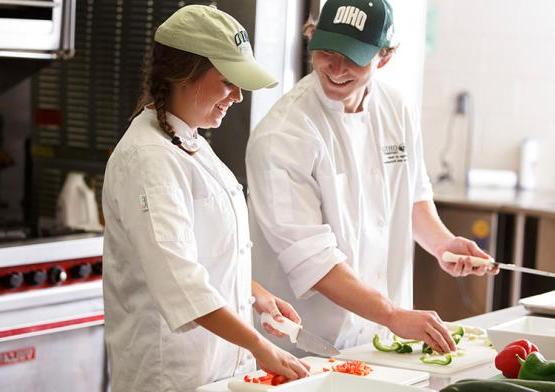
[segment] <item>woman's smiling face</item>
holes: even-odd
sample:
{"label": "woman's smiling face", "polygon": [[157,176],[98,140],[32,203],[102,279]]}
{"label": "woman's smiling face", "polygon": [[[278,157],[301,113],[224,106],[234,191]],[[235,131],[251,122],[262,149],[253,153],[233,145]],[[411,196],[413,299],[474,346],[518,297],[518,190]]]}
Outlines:
{"label": "woman's smiling face", "polygon": [[242,101],[242,96],[241,89],[227,80],[216,68],[212,67],[194,82],[183,85],[184,92],[180,101],[183,102],[186,122],[193,128],[216,128],[220,126],[222,120],[225,116],[227,111],[231,105]]}

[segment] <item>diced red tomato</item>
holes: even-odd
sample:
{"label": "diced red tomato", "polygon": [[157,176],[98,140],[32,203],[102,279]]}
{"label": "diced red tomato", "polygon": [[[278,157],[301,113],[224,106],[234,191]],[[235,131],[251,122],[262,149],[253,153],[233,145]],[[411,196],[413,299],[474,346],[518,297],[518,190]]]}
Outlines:
{"label": "diced red tomato", "polygon": [[341,364],[332,367],[333,371],[344,373],[355,375],[364,376],[368,375],[373,370],[370,366],[363,362],[359,361],[348,361]]}
{"label": "diced red tomato", "polygon": [[284,376],[280,375],[276,375],[275,377],[274,375],[271,381],[271,385],[276,386],[276,385],[280,385],[285,383],[289,380]]}

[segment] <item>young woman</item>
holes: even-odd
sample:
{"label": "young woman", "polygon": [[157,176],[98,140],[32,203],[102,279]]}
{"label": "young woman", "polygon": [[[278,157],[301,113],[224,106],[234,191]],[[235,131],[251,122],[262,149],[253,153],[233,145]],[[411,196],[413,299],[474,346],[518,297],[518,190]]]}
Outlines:
{"label": "young woman", "polygon": [[[145,90],[134,119],[112,154],[107,165],[103,193],[103,206],[106,224],[104,240],[104,290],[106,321],[106,336],[111,372],[113,392],[144,391],[193,391],[198,385],[254,370],[256,359],[262,368],[294,379],[308,374],[307,366],[288,353],[274,346],[252,328],[252,304],[258,312],[268,312],[278,319],[283,316],[299,323],[299,316],[289,304],[272,295],[251,279],[250,240],[246,205],[240,185],[232,173],[216,156],[207,142],[197,132],[197,128],[217,128],[230,106],[242,100],[241,88],[252,90],[275,85],[274,80],[254,60],[246,31],[234,18],[212,7],[193,5],[181,8],[158,28],[145,79]],[[266,325],[268,332],[280,334]]]}

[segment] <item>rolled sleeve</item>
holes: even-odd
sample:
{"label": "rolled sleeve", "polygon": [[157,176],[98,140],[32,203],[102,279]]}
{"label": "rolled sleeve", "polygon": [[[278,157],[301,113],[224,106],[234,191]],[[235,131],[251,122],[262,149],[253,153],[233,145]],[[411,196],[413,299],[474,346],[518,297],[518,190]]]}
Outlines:
{"label": "rolled sleeve", "polygon": [[295,267],[287,274],[292,290],[296,297],[306,299],[317,293],[313,288],[315,284],[319,282],[323,277],[327,275],[334,266],[347,260],[347,256],[336,247],[329,247],[318,253],[297,263]]}
{"label": "rolled sleeve", "polygon": [[333,266],[345,260],[346,256],[337,247],[336,238],[329,225],[324,222],[321,207],[321,195],[319,187],[312,175],[318,159],[318,147],[308,140],[281,133],[257,138],[249,142],[246,159],[249,188],[249,200],[253,216],[280,263],[296,296],[301,297],[311,296],[311,288],[329,272]]}

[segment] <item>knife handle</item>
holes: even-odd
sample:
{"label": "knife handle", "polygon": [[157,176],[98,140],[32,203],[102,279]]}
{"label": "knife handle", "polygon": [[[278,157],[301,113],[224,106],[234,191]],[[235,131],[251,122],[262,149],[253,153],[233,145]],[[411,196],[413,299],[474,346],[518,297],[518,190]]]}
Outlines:
{"label": "knife handle", "polygon": [[474,256],[454,254],[453,252],[445,251],[442,256],[442,261],[450,263],[455,263],[461,258],[465,258],[469,257],[473,266],[493,265],[495,262],[493,258],[483,258]]}
{"label": "knife handle", "polygon": [[296,343],[298,335],[302,327],[302,326],[294,322],[283,316],[282,321],[280,322],[276,321],[269,313],[265,312],[261,314],[261,324],[266,323],[270,325],[275,329],[289,336],[292,343]]}

